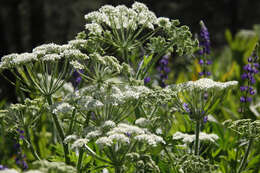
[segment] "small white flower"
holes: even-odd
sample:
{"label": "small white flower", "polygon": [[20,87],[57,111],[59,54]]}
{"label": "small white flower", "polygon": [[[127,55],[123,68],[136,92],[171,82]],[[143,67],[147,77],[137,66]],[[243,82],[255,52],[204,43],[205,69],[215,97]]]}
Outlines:
{"label": "small white flower", "polygon": [[106,120],[102,127],[105,128],[107,127],[112,128],[116,126],[116,125],[113,121],[109,120],[107,122]]}
{"label": "small white flower", "polygon": [[142,117],[142,118],[137,119],[135,122],[135,124],[141,127],[145,127],[151,122],[145,118]]}
{"label": "small white flower", "polygon": [[61,56],[55,53],[53,54],[47,54],[42,57],[42,60],[45,61],[55,61],[61,59]]}
{"label": "small white flower", "polygon": [[54,114],[62,113],[66,113],[73,110],[74,109],[76,109],[74,107],[67,103],[62,103],[58,105],[53,111]]}
{"label": "small white flower", "polygon": [[96,144],[97,144],[101,147],[108,146],[112,146],[113,143],[112,139],[111,139],[107,137],[101,137],[97,139]]}
{"label": "small white flower", "polygon": [[64,83],[64,85],[62,87],[63,90],[69,93],[73,93],[74,92],[74,88],[71,82],[68,82]]}
{"label": "small white flower", "polygon": [[162,137],[152,134],[143,134],[135,136],[135,139],[138,141],[143,141],[147,143],[147,144],[155,147],[156,146],[160,143],[165,144],[165,142]]}
{"label": "small white flower", "polygon": [[70,63],[73,67],[74,69],[79,70],[85,69],[84,68],[84,66],[77,61],[71,61]]}
{"label": "small white flower", "polygon": [[64,143],[68,143],[77,139],[77,136],[75,135],[71,135],[67,136],[64,140]]}
{"label": "small white flower", "polygon": [[28,171],[24,172],[26,173],[44,173],[42,171],[36,170],[30,170]]}
{"label": "small white flower", "polygon": [[13,169],[3,169],[5,170],[0,170],[0,173],[19,173],[17,170]]}
{"label": "small white flower", "polygon": [[164,17],[160,17],[158,18],[156,23],[160,26],[162,27],[169,28],[171,27],[171,23],[169,18]]}
{"label": "small white flower", "polygon": [[190,81],[186,83],[186,86],[188,90],[192,90],[196,89],[205,91],[214,89],[219,90],[221,90],[232,87],[237,85],[238,83],[237,81],[221,82],[216,82],[211,79],[205,78],[201,78],[203,79],[200,79],[196,81]]}
{"label": "small white flower", "polygon": [[77,140],[72,144],[71,148],[73,149],[78,148],[84,147],[82,146],[86,144],[90,141],[89,140],[85,138],[82,138]]}
{"label": "small white flower", "polygon": [[70,45],[75,48],[84,48],[85,44],[86,46],[87,40],[81,39],[75,39],[77,40],[72,40],[68,42],[69,44]]}
{"label": "small white flower", "polygon": [[[187,134],[180,132],[176,132],[173,136],[173,140],[181,140],[185,143],[193,143],[191,142],[195,141],[195,134]],[[200,132],[199,137],[200,140],[203,141],[209,141],[214,143],[219,137],[215,134],[209,134],[202,132]]]}
{"label": "small white flower", "polygon": [[95,23],[89,23],[91,24],[86,24],[85,27],[86,30],[90,31],[90,34],[98,35],[102,34],[103,31],[101,26],[99,24]]}
{"label": "small white flower", "polygon": [[129,144],[130,142],[129,138],[125,135],[123,134],[112,134],[111,136],[110,134],[108,138],[112,140],[113,142],[115,140],[117,142],[125,143]]}
{"label": "small white flower", "polygon": [[98,137],[102,135],[102,132],[99,130],[94,130],[96,131],[92,131],[87,134],[86,138],[88,139],[92,139]]}

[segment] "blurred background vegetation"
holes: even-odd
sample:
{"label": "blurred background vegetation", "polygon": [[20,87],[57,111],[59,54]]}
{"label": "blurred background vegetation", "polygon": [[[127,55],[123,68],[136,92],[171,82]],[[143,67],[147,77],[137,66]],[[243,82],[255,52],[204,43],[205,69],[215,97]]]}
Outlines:
{"label": "blurred background vegetation", "polygon": [[[12,53],[30,52],[32,48],[41,44],[53,42],[59,44],[63,44],[74,38],[76,34],[84,29],[84,15],[89,12],[97,9],[105,4],[117,5],[122,4],[129,6],[135,1],[131,0],[45,0],[0,0],[0,57],[7,54]],[[260,1],[256,0],[185,0],[138,0],[148,5],[151,10],[155,12],[157,16],[164,16],[180,20],[182,24],[188,25],[194,35],[200,31],[199,21],[203,20],[206,24],[209,30],[211,39],[211,46],[215,49],[218,54],[228,42],[230,47],[232,43],[227,41],[227,33],[225,37],[225,31],[229,29],[229,38],[237,33],[242,29],[253,29],[254,24],[260,23],[260,10]],[[0,79],[1,85],[0,98],[5,98],[10,101],[16,101],[15,88],[2,77]],[[9,78],[11,74],[6,74]]]}

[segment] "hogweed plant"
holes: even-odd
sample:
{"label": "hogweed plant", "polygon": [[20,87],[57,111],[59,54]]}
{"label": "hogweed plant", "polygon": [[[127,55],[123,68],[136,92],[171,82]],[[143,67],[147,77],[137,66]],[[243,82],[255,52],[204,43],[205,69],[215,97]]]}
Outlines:
{"label": "hogweed plant", "polygon": [[[123,5],[116,6],[106,5],[95,11],[85,15],[86,22],[85,30],[77,34],[76,38],[63,45],[59,45],[52,43],[39,46],[33,49],[32,53],[12,54],[4,56],[0,64],[0,72],[8,70],[16,77],[15,81],[9,81],[26,93],[19,96],[20,103],[12,104],[0,111],[0,119],[7,133],[15,133],[21,140],[19,148],[26,152],[26,161],[30,169],[26,172],[58,172],[62,173],[73,172],[114,172],[118,173],[129,172],[173,172],[177,173],[196,172],[219,172],[218,159],[214,160],[203,155],[202,143],[211,144],[217,147],[220,138],[217,134],[204,131],[203,124],[209,114],[214,114],[214,110],[237,84],[237,81],[219,82],[207,78],[166,86],[165,80],[171,71],[167,66],[170,54],[191,56],[199,50],[204,58],[209,55],[209,35],[205,26],[202,22],[201,41],[192,38],[192,34],[187,26],[180,26],[180,21],[162,17],[158,17],[144,4],[136,2],[129,8]],[[259,121],[245,121],[240,122],[232,122],[228,127],[254,140],[259,139],[258,129]],[[186,118],[192,127],[194,123],[196,128],[189,133],[179,132],[175,128],[179,115]],[[156,63],[160,63],[161,86],[157,86],[157,82],[153,72]],[[0,165],[0,171],[19,172],[20,170],[9,169],[5,165]],[[203,59],[203,63],[209,64],[209,60]],[[244,160],[239,171],[245,167]]]}

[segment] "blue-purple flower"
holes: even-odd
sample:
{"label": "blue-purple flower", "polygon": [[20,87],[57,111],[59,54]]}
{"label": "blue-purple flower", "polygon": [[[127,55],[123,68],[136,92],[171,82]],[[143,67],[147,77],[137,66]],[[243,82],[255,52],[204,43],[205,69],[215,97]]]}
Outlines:
{"label": "blue-purple flower", "polygon": [[170,72],[170,68],[168,67],[169,59],[168,61],[169,55],[164,55],[160,61],[159,60],[159,64],[158,68],[157,68],[160,73],[160,80],[159,82],[161,87],[164,87],[162,88],[166,87],[166,83],[165,82],[167,78],[168,80],[168,75]]}
{"label": "blue-purple flower", "polygon": [[201,28],[199,41],[199,45],[200,49],[198,52],[199,56],[198,64],[202,67],[202,71],[200,72],[199,73],[199,77],[208,76],[212,75],[210,74],[212,73],[208,71],[207,66],[212,64],[212,62],[209,58],[208,56],[210,53],[210,41],[209,34],[208,30],[203,22],[203,21],[200,22]]}
{"label": "blue-purple flower", "polygon": [[82,79],[82,76],[81,78],[80,73],[83,73],[83,70],[76,71],[76,69],[73,73],[73,83],[75,88],[81,83]]}
{"label": "blue-purple flower", "polygon": [[210,39],[208,30],[203,21],[200,21],[201,28],[200,35],[201,40],[200,40],[199,44],[202,49],[199,52],[200,55],[206,54],[210,54]]}
{"label": "blue-purple flower", "polygon": [[243,86],[240,87],[240,91],[242,92],[242,96],[240,98],[240,102],[243,103],[251,102],[252,100],[252,96],[256,94],[256,90],[254,89],[252,85],[255,84],[256,80],[255,81],[255,76],[259,71],[259,64],[257,63],[258,59],[258,55],[257,57],[255,50],[252,55],[248,59],[248,64],[247,64],[243,67],[243,71],[244,71],[242,75],[241,74],[241,79],[247,83],[247,85]]}
{"label": "blue-purple flower", "polygon": [[4,170],[8,168],[6,166],[0,165],[0,170]]}
{"label": "blue-purple flower", "polygon": [[[26,170],[28,167],[27,163],[25,159],[26,159],[26,155],[21,153],[23,152],[22,151],[21,146],[19,142],[16,142],[14,146],[15,151],[17,154],[15,160],[16,164],[22,168],[24,170]],[[15,130],[17,131],[19,135],[19,139],[23,140],[25,139],[24,132],[24,131],[18,128]]]}
{"label": "blue-purple flower", "polygon": [[147,85],[151,80],[152,79],[148,76],[149,77],[145,77],[144,80],[144,84]]}
{"label": "blue-purple flower", "polygon": [[191,113],[191,111],[188,104],[187,103],[183,103],[183,108],[187,113]]}

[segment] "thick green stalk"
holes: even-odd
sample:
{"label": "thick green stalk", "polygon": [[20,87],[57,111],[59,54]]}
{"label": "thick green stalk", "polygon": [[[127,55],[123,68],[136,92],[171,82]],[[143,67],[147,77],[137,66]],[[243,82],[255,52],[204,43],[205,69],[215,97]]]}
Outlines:
{"label": "thick green stalk", "polygon": [[80,148],[79,153],[79,155],[77,163],[77,173],[81,173],[82,171],[81,170],[82,158],[83,160],[84,149],[82,148]]}
{"label": "thick green stalk", "polygon": [[244,168],[249,154],[251,147],[253,143],[253,139],[252,137],[249,141],[249,142],[244,155],[241,163],[238,170],[238,173],[241,173]]}
{"label": "thick green stalk", "polygon": [[199,155],[199,140],[200,126],[201,121],[199,120],[197,120],[196,123],[195,138],[195,149],[194,152],[195,150],[194,154],[196,155]]}
{"label": "thick green stalk", "polygon": [[[65,136],[64,131],[61,126],[59,121],[57,115],[52,113],[52,116],[57,130],[60,137],[61,138],[64,152],[65,163],[68,164],[70,164],[70,160],[68,156],[69,154],[68,144],[64,143]],[[51,96],[46,96],[49,106],[53,105],[52,104],[52,101]]]}

